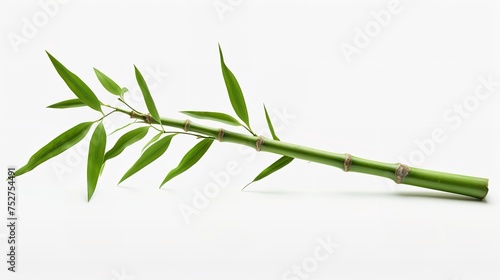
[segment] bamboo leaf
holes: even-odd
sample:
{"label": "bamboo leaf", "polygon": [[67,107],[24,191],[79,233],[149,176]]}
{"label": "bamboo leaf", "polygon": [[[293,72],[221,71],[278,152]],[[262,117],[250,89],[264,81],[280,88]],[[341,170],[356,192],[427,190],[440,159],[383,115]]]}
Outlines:
{"label": "bamboo leaf", "polygon": [[135,71],[136,79],[143,95],[147,108],[153,119],[160,123],[161,123],[160,118],[160,116],[158,112],[155,104],[148,87],[141,73],[138,68],[134,65]]}
{"label": "bamboo leaf", "polygon": [[233,108],[238,117],[250,128],[248,113],[244,97],[242,91],[238,82],[234,75],[226,65],[224,61],[223,54],[219,44],[219,50],[222,72],[228,93],[230,100]]}
{"label": "bamboo leaf", "polygon": [[68,99],[70,100],[66,100],[59,102],[55,103],[51,105],[47,106],[47,108],[60,109],[72,108],[79,107],[88,106],[79,99]]}
{"label": "bamboo leaf", "polygon": [[122,90],[120,86],[110,78],[106,75],[94,67],[94,71],[98,79],[105,89],[112,94],[120,96],[122,92],[121,93]]}
{"label": "bamboo leaf", "polygon": [[240,122],[233,117],[224,113],[215,112],[199,111],[181,111],[183,114],[197,118],[210,120],[217,121],[230,125],[237,126],[241,126]]}
{"label": "bamboo leaf", "polygon": [[162,186],[173,178],[181,174],[190,168],[199,161],[209,148],[213,142],[213,139],[207,138],[197,143],[192,149],[190,149],[182,159],[177,167],[171,170],[161,184],[160,189]]}
{"label": "bamboo leaf", "polygon": [[159,140],[148,148],[125,174],[121,179],[119,183],[123,182],[125,180],[158,158],[165,152],[170,144],[171,140],[175,134],[171,134]]}
{"label": "bamboo leaf", "polygon": [[93,123],[94,122],[85,122],[79,124],[64,132],[43,147],[39,150],[29,159],[28,163],[16,171],[16,176],[19,176],[32,170],[41,164],[49,159],[58,155],[73,146],[85,137]]}
{"label": "bamboo leaf", "polygon": [[53,65],[60,76],[75,95],[83,102],[91,108],[102,113],[101,104],[100,102],[94,93],[80,78],[70,71],[48,52],[46,52]]}
{"label": "bamboo leaf", "polygon": [[141,152],[145,152],[143,151],[148,148],[148,147],[159,139],[163,133],[164,132],[159,132],[157,135],[153,136],[151,140],[146,143],[146,144],[141,151]]}
{"label": "bamboo leaf", "polygon": [[273,125],[269,116],[268,113],[266,106],[264,104],[264,109],[267,123],[272,136],[274,140],[280,141],[280,140],[275,133],[275,131]]}
{"label": "bamboo leaf", "polygon": [[249,185],[266,177],[277,171],[292,162],[294,158],[286,156],[283,156],[265,169],[259,174],[256,176],[254,180],[245,186],[242,190],[244,189]]}
{"label": "bamboo leaf", "polygon": [[89,146],[88,160],[87,165],[87,188],[88,200],[89,202],[95,191],[97,185],[98,179],[103,168],[105,148],[106,146],[106,134],[104,126],[101,121],[96,128],[91,138]]}
{"label": "bamboo leaf", "polygon": [[120,137],[112,148],[107,152],[106,153],[104,157],[104,161],[106,161],[115,157],[122,153],[127,147],[137,142],[145,137],[149,129],[149,125],[144,127],[140,127],[130,131],[126,133]]}

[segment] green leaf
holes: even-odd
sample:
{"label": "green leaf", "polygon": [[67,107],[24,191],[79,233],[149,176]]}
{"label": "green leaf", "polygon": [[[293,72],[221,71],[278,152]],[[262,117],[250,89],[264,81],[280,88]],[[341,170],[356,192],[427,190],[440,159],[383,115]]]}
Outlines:
{"label": "green leaf", "polygon": [[126,133],[120,137],[112,148],[107,152],[106,153],[104,157],[104,161],[106,161],[117,156],[123,152],[127,147],[137,142],[145,137],[148,132],[149,128],[149,126],[144,126],[146,127],[140,127],[130,131]]}
{"label": "green leaf", "polygon": [[48,52],[46,52],[53,65],[58,73],[67,85],[78,98],[87,105],[91,108],[102,113],[101,104],[100,102],[94,93],[80,78],[70,71]]}
{"label": "green leaf", "polygon": [[244,97],[242,91],[238,82],[234,75],[226,65],[224,61],[223,54],[219,44],[219,50],[222,72],[228,93],[232,106],[235,112],[240,119],[250,128],[248,113]]}
{"label": "green leaf", "polygon": [[241,126],[240,122],[233,117],[224,113],[215,112],[199,111],[181,111],[181,113],[197,118],[202,119],[206,119],[220,122],[235,126]]}
{"label": "green leaf", "polygon": [[141,90],[148,110],[151,115],[153,119],[160,123],[160,116],[158,112],[155,104],[148,87],[141,73],[138,68],[134,65],[135,71],[136,79]]}
{"label": "green leaf", "polygon": [[275,131],[273,125],[269,116],[265,105],[264,104],[264,109],[267,123],[272,136],[274,140],[280,141],[280,140],[275,133]]}
{"label": "green leaf", "polygon": [[106,144],[106,134],[104,126],[101,121],[96,128],[91,138],[89,146],[88,160],[87,165],[87,186],[88,202],[92,197],[97,185],[98,179],[102,170],[104,161],[104,155]]}
{"label": "green leaf", "polygon": [[200,160],[209,148],[213,142],[213,139],[207,138],[198,143],[191,149],[190,149],[182,159],[177,167],[171,170],[161,184],[160,189],[162,186],[173,178],[181,174],[187,170]]}
{"label": "green leaf", "polygon": [[259,174],[256,176],[254,180],[245,186],[242,190],[246,188],[249,185],[266,177],[277,171],[282,168],[289,164],[294,158],[286,156],[283,156],[265,169]]}
{"label": "green leaf", "polygon": [[106,75],[94,67],[94,71],[98,79],[105,89],[109,92],[115,95],[121,95],[121,90],[122,90],[120,86],[110,78]]}
{"label": "green leaf", "polygon": [[165,152],[170,144],[171,140],[175,134],[171,134],[159,140],[148,148],[125,174],[121,179],[119,183],[123,182],[125,180],[158,158]]}
{"label": "green leaf", "polygon": [[155,142],[162,136],[163,132],[159,132],[157,135],[153,136],[151,140],[147,142],[145,146],[143,148],[141,152],[144,152],[145,149],[149,147],[149,146]]}
{"label": "green leaf", "polygon": [[28,163],[16,171],[14,175],[19,176],[32,170],[44,162],[56,156],[65,151],[76,144],[85,137],[93,123],[94,122],[85,122],[77,125],[68,130],[61,134],[43,147],[39,150],[29,159]]}
{"label": "green leaf", "polygon": [[88,106],[79,99],[70,99],[68,100],[67,100],[52,104],[52,105],[47,106],[47,108],[61,109]]}

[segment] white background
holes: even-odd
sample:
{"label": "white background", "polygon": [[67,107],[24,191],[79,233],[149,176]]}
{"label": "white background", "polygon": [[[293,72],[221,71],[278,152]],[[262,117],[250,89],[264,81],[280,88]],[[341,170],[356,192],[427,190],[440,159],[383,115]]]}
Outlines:
{"label": "white background", "polygon": [[[474,94],[481,78],[499,81],[499,8],[495,1],[404,1],[392,5],[390,1],[251,1],[247,0],[135,1],[69,1],[56,4],[48,15],[41,4],[49,2],[4,0],[0,5],[1,47],[1,167],[22,166],[37,149],[74,124],[99,117],[90,109],[50,110],[44,106],[73,97],[53,68],[43,50],[47,50],[78,75],[107,103],[114,100],[99,84],[91,67],[96,67],[137,94],[132,64],[136,64],[148,77],[160,115],[181,118],[180,110],[208,110],[232,113],[220,70],[216,43],[221,43],[227,64],[236,75],[244,92],[254,129],[268,136],[262,106],[265,101],[282,140],[388,162],[408,161],[419,167],[490,178],[490,194],[481,202],[409,186],[395,185],[386,179],[351,173],[313,163],[295,161],[283,170],[241,192],[241,188],[278,156],[256,152],[229,144],[215,143],[203,159],[193,168],[159,190],[158,183],[196,141],[185,137],[176,137],[166,155],[119,186],[117,182],[140,154],[140,144],[108,163],[91,203],[86,203],[86,148],[84,144],[46,163],[18,179],[19,192],[18,273],[7,273],[5,264],[0,265],[0,279],[283,279],[432,279],[441,280],[496,279],[500,276],[499,125],[500,86],[496,85],[479,100]],[[229,175],[229,183],[194,216],[182,217],[180,206],[193,207],[193,198],[215,182],[211,173],[224,178],[228,163],[237,166],[237,175]],[[317,262],[313,260],[321,238],[335,244],[325,260]],[[375,22],[373,16],[390,5],[398,8],[384,27]],[[444,132],[444,140],[420,148],[416,143],[429,141],[435,128]],[[356,44],[354,37],[368,26],[374,32],[365,45]],[[286,272],[304,263],[309,271],[300,278]],[[0,253],[5,257],[7,229],[0,227]],[[358,52],[346,57],[340,46],[356,47]],[[5,212],[6,192],[0,193],[1,211]],[[110,125],[117,128],[125,119],[115,117]],[[118,134],[108,138],[108,150],[116,140]],[[453,110],[466,103],[462,115]],[[136,94],[134,105],[145,108]]]}

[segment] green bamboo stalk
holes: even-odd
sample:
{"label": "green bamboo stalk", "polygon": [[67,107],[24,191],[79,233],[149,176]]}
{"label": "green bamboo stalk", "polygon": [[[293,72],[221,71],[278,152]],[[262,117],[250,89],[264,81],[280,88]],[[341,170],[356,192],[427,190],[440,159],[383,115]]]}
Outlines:
{"label": "green bamboo stalk", "polygon": [[[399,163],[386,163],[365,159],[347,154],[334,153],[294,144],[278,141],[260,136],[248,135],[227,130],[220,128],[214,128],[194,123],[189,120],[180,120],[168,118],[161,118],[161,125],[182,129],[187,132],[192,132],[217,139],[221,142],[226,142],[243,145],[254,148],[258,151],[268,152],[282,155],[304,160],[328,165],[339,168],[347,172],[355,172],[373,175],[387,178],[393,180],[398,184],[403,184],[416,186],[446,192],[458,194],[483,200],[488,192],[488,179],[429,170],[407,166]],[[130,117],[157,124],[159,123],[147,115],[109,106],[119,112],[130,115]]]}
{"label": "green bamboo stalk", "polygon": [[[159,187],[184,172],[199,161],[215,140],[248,146],[260,151],[283,155],[259,174],[250,184],[262,179],[287,165],[295,158],[328,165],[342,169],[346,172],[355,172],[379,176],[393,180],[398,184],[406,184],[463,195],[483,200],[488,192],[488,179],[434,171],[411,167],[400,163],[386,163],[365,159],[347,154],[334,153],[280,141],[274,130],[265,105],[263,106],[272,139],[256,135],[251,128],[245,100],[240,86],[232,71],[227,66],[219,45],[219,51],[222,74],[231,104],[239,120],[225,113],[205,111],[182,111],[186,115],[197,118],[213,120],[226,124],[245,128],[250,134],[243,134],[220,128],[215,128],[193,123],[189,120],[180,120],[161,117],[158,111],[147,84],[138,68],[134,67],[137,81],[149,112],[141,113],[126,103],[123,95],[129,90],[121,87],[100,71],[95,69],[97,77],[106,90],[119,97],[119,101],[127,106],[130,110],[103,104],[94,93],[81,79],[48,53],[50,60],[61,77],[78,99],[67,100],[48,106],[60,109],[87,106],[101,113],[102,117],[95,121],[82,123],[64,132],[37,151],[29,160],[27,164],[16,171],[16,177],[28,172],[44,162],[68,149],[85,137],[94,122],[99,124],[90,143],[88,166],[87,170],[88,196],[89,201],[94,191],[107,159],[120,153],[127,147],[142,139],[149,130],[132,130],[121,136],[112,149],[105,154],[106,143],[105,138],[106,133],[101,121],[113,112],[120,112],[128,115],[136,121],[140,120],[159,132],[146,145],[141,156],[120,180],[121,182],[134,174],[161,156],[168,148],[171,139],[178,134],[188,135],[203,139],[186,153],[177,167],[169,172]],[[106,115],[102,109],[102,106],[114,109]],[[176,128],[181,131],[165,131],[164,126]],[[160,125],[161,129],[154,125]]]}

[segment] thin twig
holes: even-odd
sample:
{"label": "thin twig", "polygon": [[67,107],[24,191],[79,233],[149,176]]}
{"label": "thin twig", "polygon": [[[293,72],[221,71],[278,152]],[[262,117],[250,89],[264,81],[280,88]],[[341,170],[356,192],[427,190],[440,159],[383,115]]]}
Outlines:
{"label": "thin twig", "polygon": [[121,98],[118,98],[118,100],[124,104],[130,109],[133,111],[138,112],[136,113],[140,113],[140,112],[132,107]]}
{"label": "thin twig", "polygon": [[102,120],[113,113],[117,112],[119,111],[115,109],[115,110],[112,111],[104,115],[99,119],[94,122],[97,122],[102,121]]}

